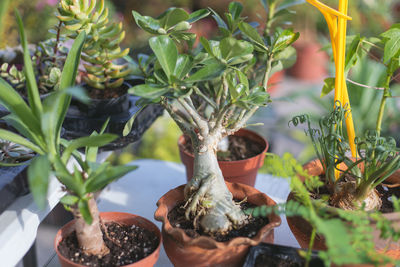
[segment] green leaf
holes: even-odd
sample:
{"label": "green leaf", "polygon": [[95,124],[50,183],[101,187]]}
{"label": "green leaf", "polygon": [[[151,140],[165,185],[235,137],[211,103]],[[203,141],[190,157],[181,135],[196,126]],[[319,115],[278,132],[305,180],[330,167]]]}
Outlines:
{"label": "green leaf", "polygon": [[62,159],[64,163],[66,163],[70,157],[73,151],[79,148],[84,147],[100,147],[105,145],[113,141],[118,138],[118,136],[113,134],[101,134],[103,135],[88,136],[79,138],[74,140],[66,147],[62,156]]}
{"label": "green leaf", "polygon": [[164,87],[157,85],[141,84],[143,85],[138,85],[133,87],[128,90],[129,93],[135,95],[149,99],[154,99],[164,95],[171,90],[167,87]]}
{"label": "green leaf", "polygon": [[186,76],[189,72],[191,69],[193,65],[193,60],[191,56],[187,55],[179,55],[177,59],[175,68],[173,74],[175,76],[180,80]]}
{"label": "green leaf", "polygon": [[78,205],[79,211],[82,216],[82,217],[88,225],[91,225],[93,221],[93,219],[89,208],[88,201],[84,199],[80,199],[78,203]]}
{"label": "green leaf", "polygon": [[135,120],[140,113],[147,105],[145,105],[141,107],[140,108],[128,121],[125,125],[123,131],[123,136],[127,136],[131,132],[133,125],[135,121]]}
{"label": "green leaf", "polygon": [[381,34],[381,36],[385,38],[384,43],[385,43],[384,50],[384,57],[382,61],[387,62],[396,55],[400,52],[400,27],[396,27],[396,23],[387,31]]}
{"label": "green leaf", "polygon": [[272,51],[275,53],[280,51],[284,49],[289,46],[299,38],[299,33],[294,33],[293,30],[289,29],[284,29],[279,35],[274,42]]}
{"label": "green leaf", "polygon": [[79,200],[80,199],[76,196],[72,195],[66,195],[64,196],[60,199],[60,202],[65,205],[72,206],[77,204]]}
{"label": "green leaf", "polygon": [[205,37],[201,36],[200,38],[200,42],[206,51],[209,55],[214,56],[214,53],[210,43]]}
{"label": "green leaf", "polygon": [[221,17],[220,17],[218,13],[213,10],[214,9],[209,8],[209,9],[212,13],[213,14],[212,16],[215,20],[217,23],[219,28],[222,29],[228,30],[228,28],[226,24]]}
{"label": "green leaf", "polygon": [[120,178],[130,172],[138,168],[136,167],[138,166],[110,166],[109,168],[102,172],[94,176],[88,178],[85,183],[85,188],[87,193],[97,192],[98,191],[102,189],[107,185],[115,180]]}
{"label": "green leaf", "polygon": [[37,156],[32,160],[28,169],[28,180],[30,189],[32,193],[34,199],[39,208],[42,209],[45,207],[47,200],[47,192],[50,173],[51,169],[51,165],[46,155],[41,156]]}
{"label": "green leaf", "polygon": [[206,9],[201,9],[194,12],[189,15],[189,20],[188,18],[187,22],[192,23],[193,23],[203,18],[207,17],[210,13],[210,11]]}
{"label": "green leaf", "polygon": [[290,8],[291,7],[305,3],[305,0],[284,0],[279,6],[276,11],[277,11],[277,12],[281,10]]}
{"label": "green leaf", "polygon": [[30,141],[24,138],[19,135],[7,130],[1,129],[0,130],[0,139],[6,140],[12,142],[26,147],[34,151],[39,154],[45,154],[45,153],[41,148],[34,144]]}
{"label": "green leaf", "polygon": [[159,21],[156,20],[148,16],[141,16],[138,12],[134,11],[132,11],[133,16],[137,25],[144,30],[152,34],[160,34],[160,29],[162,29],[160,24]]}
{"label": "green leaf", "polygon": [[249,42],[235,39],[236,38],[228,37],[220,41],[220,43],[219,47],[221,51],[221,55],[224,59],[228,60],[232,59],[236,57],[240,57],[250,55],[251,55],[252,58],[252,54],[254,47]]}
{"label": "green leaf", "polygon": [[184,9],[180,8],[171,7],[162,14],[158,19],[161,25],[161,27],[167,30],[173,26],[181,22],[185,21],[189,19],[189,15]]}
{"label": "green leaf", "polygon": [[324,85],[322,89],[321,96],[320,96],[321,98],[328,94],[333,90],[334,90],[335,86],[335,78],[331,77],[324,79]]}
{"label": "green leaf", "polygon": [[178,51],[176,46],[172,40],[167,36],[155,36],[157,37],[152,37],[149,41],[150,46],[157,58],[157,59],[168,78],[170,79],[171,75],[173,74],[178,56]]}
{"label": "green leaf", "polygon": [[242,23],[239,23],[239,28],[244,35],[248,38],[249,38],[252,43],[254,44],[260,49],[265,52],[269,51],[268,50],[264,43],[264,42],[258,31],[249,24],[244,22],[240,22]]}
{"label": "green leaf", "polygon": [[231,2],[228,7],[229,12],[232,16],[233,19],[236,20],[240,18],[240,15],[243,9],[243,5],[241,3],[237,2]]}
{"label": "green leaf", "polygon": [[360,37],[360,35],[358,33],[353,39],[350,45],[347,49],[346,55],[345,66],[345,73],[347,73],[350,69],[350,68],[356,64],[358,59],[359,59],[359,50],[363,50],[361,48],[362,40]]}
{"label": "green leaf", "polygon": [[220,63],[216,63],[209,65],[202,68],[193,74],[188,78],[184,81],[187,83],[194,83],[194,82],[210,80],[218,77],[223,73],[226,68],[225,65],[219,64]]}
{"label": "green leaf", "polygon": [[15,15],[17,20],[21,43],[23,50],[25,77],[26,75],[26,81],[28,96],[28,100],[29,104],[32,109],[33,113],[36,117],[36,118],[40,119],[41,114],[42,110],[42,105],[40,100],[39,91],[36,82],[36,78],[34,73],[33,66],[28,46],[27,38],[26,37],[22,20],[18,10],[15,10]]}

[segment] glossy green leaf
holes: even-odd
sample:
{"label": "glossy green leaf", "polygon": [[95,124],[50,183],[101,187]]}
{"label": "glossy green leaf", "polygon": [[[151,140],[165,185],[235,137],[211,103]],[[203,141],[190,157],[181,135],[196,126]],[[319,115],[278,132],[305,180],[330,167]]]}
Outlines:
{"label": "glossy green leaf", "polygon": [[136,167],[138,166],[110,166],[109,168],[102,172],[94,176],[88,178],[85,183],[85,188],[88,193],[96,192],[102,189],[107,185],[115,180],[120,178],[130,172],[138,168]]}
{"label": "glossy green leaf", "polygon": [[237,2],[231,2],[228,7],[229,12],[232,16],[233,19],[236,20],[239,18],[241,13],[243,9],[243,5],[241,3]]}
{"label": "glossy green leaf", "polygon": [[168,78],[173,74],[178,56],[178,51],[176,46],[172,40],[167,36],[158,36],[150,38],[149,43],[151,48],[155,54],[157,59]]}
{"label": "glossy green leaf", "polygon": [[212,16],[215,20],[217,23],[219,28],[222,29],[226,29],[227,31],[228,27],[224,21],[219,15],[218,13],[213,10],[214,9],[209,8],[209,9],[212,13],[213,14]]}
{"label": "glossy green leaf", "polygon": [[249,42],[235,39],[236,38],[228,37],[221,40],[220,43],[219,47],[221,51],[221,55],[223,59],[229,60],[236,57],[241,57],[251,55],[250,59],[252,58],[252,54],[254,47]]}
{"label": "glossy green leaf", "polygon": [[88,201],[84,199],[80,199],[78,203],[78,205],[79,211],[82,216],[82,217],[88,225],[92,224],[93,220],[93,218],[90,211]]}
{"label": "glossy green leaf", "polygon": [[45,207],[47,200],[47,193],[50,173],[51,169],[51,165],[46,155],[41,156],[36,156],[31,162],[27,172],[29,185],[31,191],[34,199],[39,208],[43,209]]}
{"label": "glossy green leaf", "polygon": [[181,79],[188,74],[191,69],[193,65],[193,60],[191,56],[187,55],[179,55],[177,59],[176,65],[174,70],[173,75],[176,76],[179,80]]}
{"label": "glossy green leaf", "polygon": [[131,132],[133,125],[135,121],[135,120],[140,113],[147,105],[145,105],[141,107],[140,108],[128,121],[125,125],[123,131],[123,136],[127,136]]}
{"label": "glossy green leaf", "polygon": [[189,14],[184,10],[185,9],[172,7],[167,10],[159,17],[158,16],[158,20],[160,23],[162,28],[166,29],[166,30],[179,23],[185,21],[189,19]]}
{"label": "glossy green leaf", "polygon": [[24,68],[26,79],[26,83],[28,96],[28,100],[29,104],[32,109],[33,113],[36,117],[36,118],[40,119],[41,114],[42,110],[42,105],[40,100],[39,91],[36,82],[36,78],[34,73],[33,66],[28,46],[27,38],[26,37],[22,20],[18,10],[15,10],[15,15],[17,20],[19,32],[21,43],[23,50],[24,64]]}
{"label": "glossy green leaf", "polygon": [[201,9],[194,12],[189,15],[189,20],[188,18],[187,22],[192,23],[193,23],[208,16],[210,13],[210,11],[206,9]]}
{"label": "glossy green leaf", "polygon": [[136,23],[139,27],[148,32],[152,34],[163,34],[161,33],[160,33],[160,29],[162,29],[160,23],[156,20],[148,16],[143,16],[138,13],[139,12],[133,11],[132,12],[133,16]]}
{"label": "glossy green leaf", "polygon": [[362,43],[362,39],[361,39],[359,34],[355,36],[354,37],[350,45],[347,49],[346,53],[345,68],[345,73],[347,73],[350,69],[350,68],[356,64],[361,55],[360,56],[360,51],[362,51],[361,47]]}
{"label": "glossy green leaf", "polygon": [[387,62],[396,55],[400,52],[400,24],[395,24],[387,31],[381,34],[381,36],[385,38],[384,44],[385,42],[384,53],[384,59],[383,57],[384,62]]}
{"label": "glossy green leaf", "polygon": [[190,77],[185,80],[185,82],[190,83],[194,83],[194,82],[210,80],[220,76],[224,71],[226,68],[225,66],[221,64],[216,63],[214,64],[208,65],[202,68],[190,76]]}
{"label": "glossy green leaf", "polygon": [[157,85],[141,84],[143,85],[138,85],[131,88],[127,91],[131,94],[150,99],[154,99],[164,95],[165,94],[171,90],[167,87],[162,87]]}
{"label": "glossy green leaf", "polygon": [[242,23],[239,23],[239,28],[244,35],[248,38],[249,38],[252,43],[254,44],[260,49],[265,52],[269,51],[268,50],[264,43],[264,42],[258,31],[249,24],[244,22],[240,22]]}
{"label": "glossy green leaf", "polygon": [[321,96],[322,97],[323,97],[328,94],[332,91],[334,90],[335,86],[335,78],[331,77],[330,78],[326,78],[324,81],[324,85],[322,89]]}
{"label": "glossy green leaf", "polygon": [[284,49],[290,45],[294,42],[299,38],[299,33],[294,33],[293,30],[289,29],[285,29],[280,33],[274,42],[272,51],[275,53],[280,51]]}

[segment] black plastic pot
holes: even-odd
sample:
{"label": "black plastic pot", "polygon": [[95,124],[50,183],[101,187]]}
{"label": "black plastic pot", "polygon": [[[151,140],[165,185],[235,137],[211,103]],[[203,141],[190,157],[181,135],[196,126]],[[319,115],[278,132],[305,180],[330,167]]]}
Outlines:
{"label": "black plastic pot", "polygon": [[8,167],[0,167],[0,213],[2,212],[19,197],[30,193],[27,179],[27,175],[26,173],[28,165],[20,165],[22,166]]}
{"label": "black plastic pot", "polygon": [[[284,246],[266,243],[262,243],[259,245],[251,248],[243,267],[277,267],[281,266],[290,267],[303,267],[306,261],[298,253],[299,249],[291,247]],[[313,250],[312,254],[312,258],[310,262],[310,267],[323,267],[324,265],[323,261],[319,258],[317,252]]]}

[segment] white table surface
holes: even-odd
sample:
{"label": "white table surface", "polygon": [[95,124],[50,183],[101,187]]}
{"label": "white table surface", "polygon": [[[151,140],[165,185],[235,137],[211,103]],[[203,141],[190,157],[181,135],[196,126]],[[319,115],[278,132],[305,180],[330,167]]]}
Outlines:
{"label": "white table surface", "polygon": [[[130,163],[139,166],[137,170],[132,172],[119,180],[108,186],[108,188],[101,193],[99,200],[99,209],[102,211],[116,211],[133,213],[144,217],[154,222],[161,228],[161,223],[154,220],[154,215],[157,200],[169,190],[186,183],[185,169],[183,165],[175,163],[156,160],[140,160]],[[278,178],[263,174],[258,174],[255,187],[266,194],[278,203],[284,203],[289,193],[289,186],[286,179]],[[281,226],[275,229],[275,243],[295,247],[299,247],[287,224],[285,216],[281,216],[282,220]],[[172,266],[162,247],[159,260],[156,265],[157,267]]]}

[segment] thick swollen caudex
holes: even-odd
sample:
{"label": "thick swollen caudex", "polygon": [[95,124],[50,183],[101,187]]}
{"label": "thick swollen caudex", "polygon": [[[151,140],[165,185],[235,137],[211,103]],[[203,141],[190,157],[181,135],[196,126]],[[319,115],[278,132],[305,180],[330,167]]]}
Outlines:
{"label": "thick swollen caudex", "polygon": [[243,224],[247,218],[240,208],[240,206],[233,201],[233,197],[226,185],[221,171],[218,165],[216,154],[216,142],[208,142],[207,137],[199,145],[195,145],[194,141],[194,174],[192,180],[185,186],[186,216],[188,219],[193,218],[195,226],[199,220],[201,228],[206,232],[215,233],[215,232],[224,233],[239,225]]}
{"label": "thick swollen caudex", "polygon": [[99,213],[95,200],[93,198],[89,200],[89,209],[91,213],[93,220],[91,224],[87,224],[80,214],[74,211],[74,214],[76,219],[75,224],[76,235],[80,246],[86,254],[93,255],[105,255],[109,253],[109,250],[105,244],[103,240],[103,235],[101,229],[101,224],[100,220]]}

